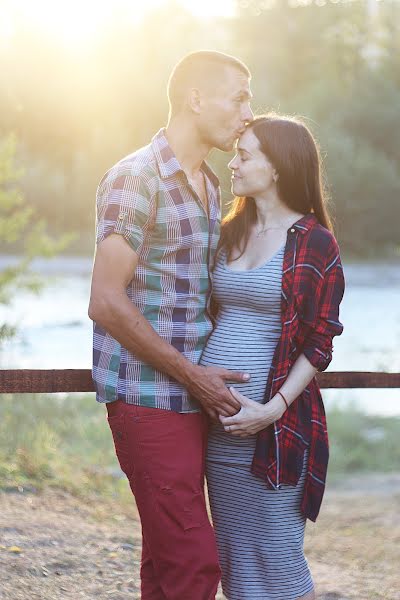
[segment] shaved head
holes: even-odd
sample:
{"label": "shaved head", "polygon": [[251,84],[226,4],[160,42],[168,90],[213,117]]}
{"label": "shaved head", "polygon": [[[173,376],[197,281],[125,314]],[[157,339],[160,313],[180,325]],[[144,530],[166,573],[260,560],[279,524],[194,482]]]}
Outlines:
{"label": "shaved head", "polygon": [[189,91],[194,88],[206,91],[214,89],[223,78],[224,71],[228,68],[233,68],[240,72],[248,78],[252,75],[244,63],[232,56],[220,52],[203,50],[191,53],[185,56],[174,68],[169,79],[168,86],[168,96],[170,107],[170,116],[174,116],[183,109]]}

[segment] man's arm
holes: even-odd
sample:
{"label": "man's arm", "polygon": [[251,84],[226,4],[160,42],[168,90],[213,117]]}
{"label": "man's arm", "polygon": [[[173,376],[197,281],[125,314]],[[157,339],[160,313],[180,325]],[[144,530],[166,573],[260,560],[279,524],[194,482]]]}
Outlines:
{"label": "man's arm", "polygon": [[158,335],[134,304],[129,299],[125,291],[138,265],[138,255],[128,244],[121,235],[112,234],[98,244],[93,271],[91,294],[89,309],[89,317],[100,324],[105,330],[125,348],[146,363],[176,379],[200,402],[207,413],[214,417],[218,413],[225,416],[235,414],[240,408],[240,404],[234,399],[225,385],[225,381],[240,382],[247,381],[249,377],[242,373],[235,373],[219,367],[204,367],[191,363],[177,350]]}

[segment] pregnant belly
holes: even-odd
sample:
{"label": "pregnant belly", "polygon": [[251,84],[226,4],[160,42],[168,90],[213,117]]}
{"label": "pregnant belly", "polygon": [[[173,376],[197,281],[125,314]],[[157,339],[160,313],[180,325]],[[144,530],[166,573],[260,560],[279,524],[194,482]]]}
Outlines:
{"label": "pregnant belly", "polygon": [[204,349],[200,361],[200,365],[210,365],[223,366],[232,369],[255,368],[264,367],[272,361],[273,356],[277,343],[279,339],[279,335],[264,336],[238,337],[232,337],[224,336],[223,338],[216,336],[214,331],[214,334],[210,336]]}
{"label": "pregnant belly", "polygon": [[273,355],[273,352],[259,352],[250,356],[242,352],[241,353],[221,352],[220,353],[210,352],[206,350],[203,353],[200,364],[204,366],[217,366],[225,368],[231,371],[250,373],[250,381],[245,383],[233,383],[234,387],[241,393],[258,402],[262,402],[263,400]]}

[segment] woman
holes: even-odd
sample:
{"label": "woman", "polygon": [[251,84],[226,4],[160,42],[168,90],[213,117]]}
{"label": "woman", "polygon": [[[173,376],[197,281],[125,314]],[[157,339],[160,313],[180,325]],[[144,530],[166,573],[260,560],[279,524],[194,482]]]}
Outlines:
{"label": "woman", "polygon": [[332,234],[321,183],[319,157],[315,142],[306,126],[295,119],[269,115],[252,121],[239,140],[236,155],[229,165],[233,172],[232,192],[237,196],[222,226],[221,240],[213,277],[213,297],[218,306],[215,328],[203,353],[201,365],[219,365],[251,374],[251,381],[230,389],[241,405],[240,411],[232,417],[220,417],[220,423],[211,426],[207,460],[207,476],[211,507],[221,562],[223,591],[228,600],[310,600],[315,598],[313,583],[303,551],[305,519],[316,520],[323,495],[328,458],[328,442],[324,409],[315,377],[317,371],[325,369],[331,360],[332,338],[343,331],[337,313],[344,289],[343,274],[337,244]]}

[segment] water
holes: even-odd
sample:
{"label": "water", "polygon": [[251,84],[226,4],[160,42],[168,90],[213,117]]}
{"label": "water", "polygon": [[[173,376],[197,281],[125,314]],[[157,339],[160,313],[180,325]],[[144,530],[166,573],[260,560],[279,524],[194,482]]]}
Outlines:
{"label": "water", "polygon": [[[38,261],[34,267],[42,274],[46,284],[39,295],[20,291],[7,307],[0,306],[0,321],[18,325],[19,332],[16,338],[4,343],[0,352],[0,368],[91,368],[91,343],[92,325],[86,314],[90,290],[91,259],[58,259],[50,261]],[[353,264],[345,266],[347,289],[341,309],[341,319],[345,327],[343,335],[336,339],[334,345],[334,356],[329,370],[344,370],[400,372],[400,265],[361,265]],[[324,400],[328,407],[337,404],[341,406],[356,405],[371,414],[400,415],[400,389],[388,390],[324,390]],[[0,269],[5,262],[0,259]]]}

